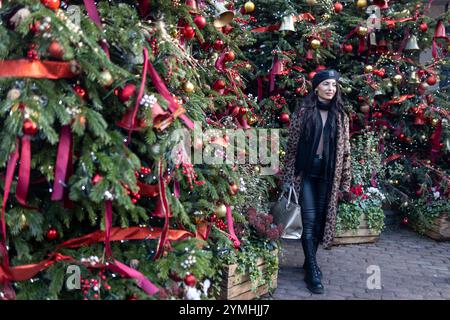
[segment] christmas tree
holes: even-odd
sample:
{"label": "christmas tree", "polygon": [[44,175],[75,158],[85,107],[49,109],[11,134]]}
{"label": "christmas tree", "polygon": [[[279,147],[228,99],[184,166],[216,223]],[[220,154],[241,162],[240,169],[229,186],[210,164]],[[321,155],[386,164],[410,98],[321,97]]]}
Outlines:
{"label": "christmas tree", "polygon": [[[249,129],[257,104],[244,94],[244,76],[253,69],[239,49],[239,44],[251,42],[251,34],[240,28],[239,12],[218,4],[192,1],[94,1],[25,0],[21,1],[4,1],[0,13],[0,78],[1,166],[5,171],[2,187],[2,228],[0,286],[2,298],[40,299],[108,299],[171,298],[205,299],[213,297],[219,289],[220,271],[226,259],[235,259],[253,239],[243,216],[245,194],[240,175],[258,173],[258,167],[246,167],[247,172],[233,164],[226,163],[226,147],[234,142],[222,129]],[[197,152],[204,156],[203,161],[195,162],[191,154]],[[74,272],[74,277],[67,279],[68,271]],[[201,129],[217,129],[204,134]],[[248,146],[237,152],[248,153]]]}

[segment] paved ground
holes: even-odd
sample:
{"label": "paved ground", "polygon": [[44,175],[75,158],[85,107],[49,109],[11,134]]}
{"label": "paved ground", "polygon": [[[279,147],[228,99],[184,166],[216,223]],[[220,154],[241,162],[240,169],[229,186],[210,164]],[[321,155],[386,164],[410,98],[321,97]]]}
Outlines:
{"label": "paved ground", "polygon": [[[303,280],[304,274],[302,267],[304,255],[299,241],[283,241],[278,280],[278,287],[269,299],[299,300],[304,299],[438,299],[450,300],[450,242],[437,242],[403,227],[397,229],[383,231],[378,241],[372,244],[346,245],[336,246],[329,250],[319,249],[317,258],[323,274],[323,282],[326,292],[322,295],[314,295],[309,292]],[[368,285],[376,288],[380,283],[380,289],[368,289]],[[375,277],[379,274],[379,284]]]}

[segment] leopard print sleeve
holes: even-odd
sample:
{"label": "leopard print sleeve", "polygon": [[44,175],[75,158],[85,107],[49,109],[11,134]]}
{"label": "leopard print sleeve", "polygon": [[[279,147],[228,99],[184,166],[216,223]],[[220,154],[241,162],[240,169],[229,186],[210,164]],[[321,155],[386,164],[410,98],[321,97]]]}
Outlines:
{"label": "leopard print sleeve", "polygon": [[350,190],[351,178],[352,180],[351,171],[351,152],[350,148],[349,127],[349,118],[345,113],[344,118],[344,153],[342,174],[340,190],[344,192],[349,192]]}
{"label": "leopard print sleeve", "polygon": [[285,156],[284,161],[283,172],[282,177],[283,183],[291,184],[294,180],[295,168],[295,163],[297,148],[300,133],[301,117],[302,113],[298,108],[292,115],[288,133]]}

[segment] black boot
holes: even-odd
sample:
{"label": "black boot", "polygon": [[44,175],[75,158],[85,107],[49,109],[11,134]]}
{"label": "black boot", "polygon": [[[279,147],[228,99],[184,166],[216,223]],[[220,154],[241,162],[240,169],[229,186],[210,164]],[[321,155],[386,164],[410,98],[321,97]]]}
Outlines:
{"label": "black boot", "polygon": [[[318,240],[314,240],[314,255],[315,257],[318,249],[319,240],[318,242]],[[317,271],[319,275],[320,278],[322,278],[322,273],[318,264],[317,265]],[[306,273],[307,266],[306,261],[306,257],[303,265],[303,269],[305,270]]]}
{"label": "black boot", "polygon": [[305,273],[305,277],[304,279],[306,283],[308,289],[313,293],[317,294],[321,294],[324,292],[324,288],[321,282],[321,278],[320,278],[314,250],[314,242],[312,238],[303,238],[302,243],[305,255],[306,266]]}

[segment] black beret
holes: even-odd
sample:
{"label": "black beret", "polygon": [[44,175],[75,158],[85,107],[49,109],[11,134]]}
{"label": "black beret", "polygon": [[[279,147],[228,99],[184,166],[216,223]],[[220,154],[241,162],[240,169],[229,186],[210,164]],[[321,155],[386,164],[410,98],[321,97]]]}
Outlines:
{"label": "black beret", "polygon": [[339,79],[340,75],[336,70],[332,69],[326,69],[320,71],[315,74],[312,80],[312,84],[313,90],[323,81],[329,79],[335,79],[337,82]]}

